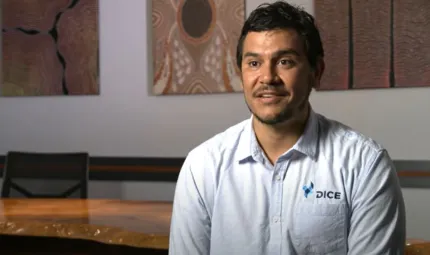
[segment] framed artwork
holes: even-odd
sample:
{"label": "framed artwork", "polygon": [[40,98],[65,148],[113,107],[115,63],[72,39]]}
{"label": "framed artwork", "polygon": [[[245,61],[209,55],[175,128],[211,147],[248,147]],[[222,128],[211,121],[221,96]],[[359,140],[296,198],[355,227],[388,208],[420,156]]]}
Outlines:
{"label": "framed artwork", "polygon": [[1,0],[2,20],[2,76],[3,80],[0,91],[2,96],[45,96],[68,95],[99,95],[99,72],[98,45],[99,41],[98,30],[98,0]]}
{"label": "framed artwork", "polygon": [[373,1],[351,0],[314,0],[315,17],[321,32],[325,54],[326,68],[319,90],[339,90],[410,87],[430,87],[430,32],[430,0],[383,0]]}
{"label": "framed artwork", "polygon": [[152,49],[154,77],[152,87],[152,93],[156,95],[191,94],[228,93],[242,91],[239,73],[236,63],[236,46],[245,18],[245,0],[152,0]]}

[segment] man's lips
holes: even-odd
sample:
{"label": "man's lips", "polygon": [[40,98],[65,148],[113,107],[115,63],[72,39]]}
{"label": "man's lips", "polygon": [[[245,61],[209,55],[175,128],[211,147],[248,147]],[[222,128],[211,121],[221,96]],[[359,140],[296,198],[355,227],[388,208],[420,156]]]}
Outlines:
{"label": "man's lips", "polygon": [[256,93],[255,97],[262,98],[266,98],[279,97],[283,97],[287,95],[287,93],[272,91],[264,91]]}
{"label": "man's lips", "polygon": [[287,93],[273,92],[259,92],[261,93],[257,93],[256,96],[255,96],[258,101],[264,104],[276,104],[282,101],[285,96],[287,96]]}

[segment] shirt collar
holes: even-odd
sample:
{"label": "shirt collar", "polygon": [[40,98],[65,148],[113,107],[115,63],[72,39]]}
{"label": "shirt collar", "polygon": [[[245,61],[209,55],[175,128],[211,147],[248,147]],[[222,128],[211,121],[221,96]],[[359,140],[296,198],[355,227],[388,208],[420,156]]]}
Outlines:
{"label": "shirt collar", "polygon": [[297,142],[293,147],[296,151],[300,152],[312,158],[312,159],[316,159],[317,155],[317,149],[319,138],[318,132],[319,128],[318,119],[317,115],[311,108],[310,111],[308,119],[303,133]]}
{"label": "shirt collar", "polygon": [[[303,133],[292,149],[312,158],[312,159],[316,159],[317,155],[318,137],[318,119],[316,114],[311,107],[307,123]],[[239,161],[242,161],[251,157],[256,158],[262,151],[257,141],[252,125],[253,116],[251,116],[245,126],[241,137],[240,138],[238,156]]]}

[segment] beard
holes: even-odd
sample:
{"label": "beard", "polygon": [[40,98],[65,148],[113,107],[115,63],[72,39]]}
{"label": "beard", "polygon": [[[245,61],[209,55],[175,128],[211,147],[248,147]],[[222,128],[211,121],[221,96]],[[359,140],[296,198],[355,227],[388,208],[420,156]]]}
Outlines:
{"label": "beard", "polygon": [[[302,101],[297,104],[284,107],[279,113],[274,116],[268,117],[264,117],[259,115],[250,107],[250,103],[247,100],[245,95],[245,102],[249,110],[256,119],[260,122],[267,125],[275,125],[283,123],[288,121],[292,119],[299,113],[305,109],[309,102],[309,98],[312,90],[315,84],[315,80],[310,75],[308,78],[308,83],[307,90]],[[260,90],[265,89],[269,90],[268,88],[274,85],[267,85]]]}
{"label": "beard", "polygon": [[308,102],[310,94],[310,90],[309,90],[306,96],[302,101],[297,104],[288,106],[285,106],[279,113],[274,116],[266,117],[259,115],[250,107],[250,105],[246,99],[245,97],[245,100],[246,104],[249,110],[256,119],[260,122],[267,125],[275,125],[283,123],[295,118],[293,117],[297,116],[297,114],[305,109],[308,104]]}
{"label": "beard", "polygon": [[246,103],[249,110],[257,120],[264,124],[269,125],[274,125],[278,124],[283,123],[293,118],[294,114],[294,113],[292,110],[292,109],[285,108],[279,113],[275,116],[273,117],[269,117],[265,118],[259,115],[251,109],[251,108],[247,102]]}

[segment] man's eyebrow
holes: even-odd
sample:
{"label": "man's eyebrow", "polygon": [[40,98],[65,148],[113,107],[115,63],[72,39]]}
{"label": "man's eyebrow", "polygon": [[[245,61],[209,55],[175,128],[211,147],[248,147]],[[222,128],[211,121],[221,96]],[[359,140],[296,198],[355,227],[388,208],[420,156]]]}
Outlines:
{"label": "man's eyebrow", "polygon": [[260,55],[260,54],[253,52],[246,52],[243,57],[243,58],[250,57],[259,57]]}
{"label": "man's eyebrow", "polygon": [[281,56],[289,55],[293,55],[298,57],[300,56],[299,52],[295,51],[297,50],[291,49],[282,49],[284,50],[280,50],[273,53],[272,56],[273,58],[277,58]]}
{"label": "man's eyebrow", "polygon": [[[279,50],[275,52],[272,54],[272,58],[278,58],[281,56],[289,55],[293,55],[298,57],[300,56],[299,52],[293,49],[282,49],[284,50]],[[246,52],[243,57],[243,58],[252,57],[260,57],[260,54],[253,52]]]}

